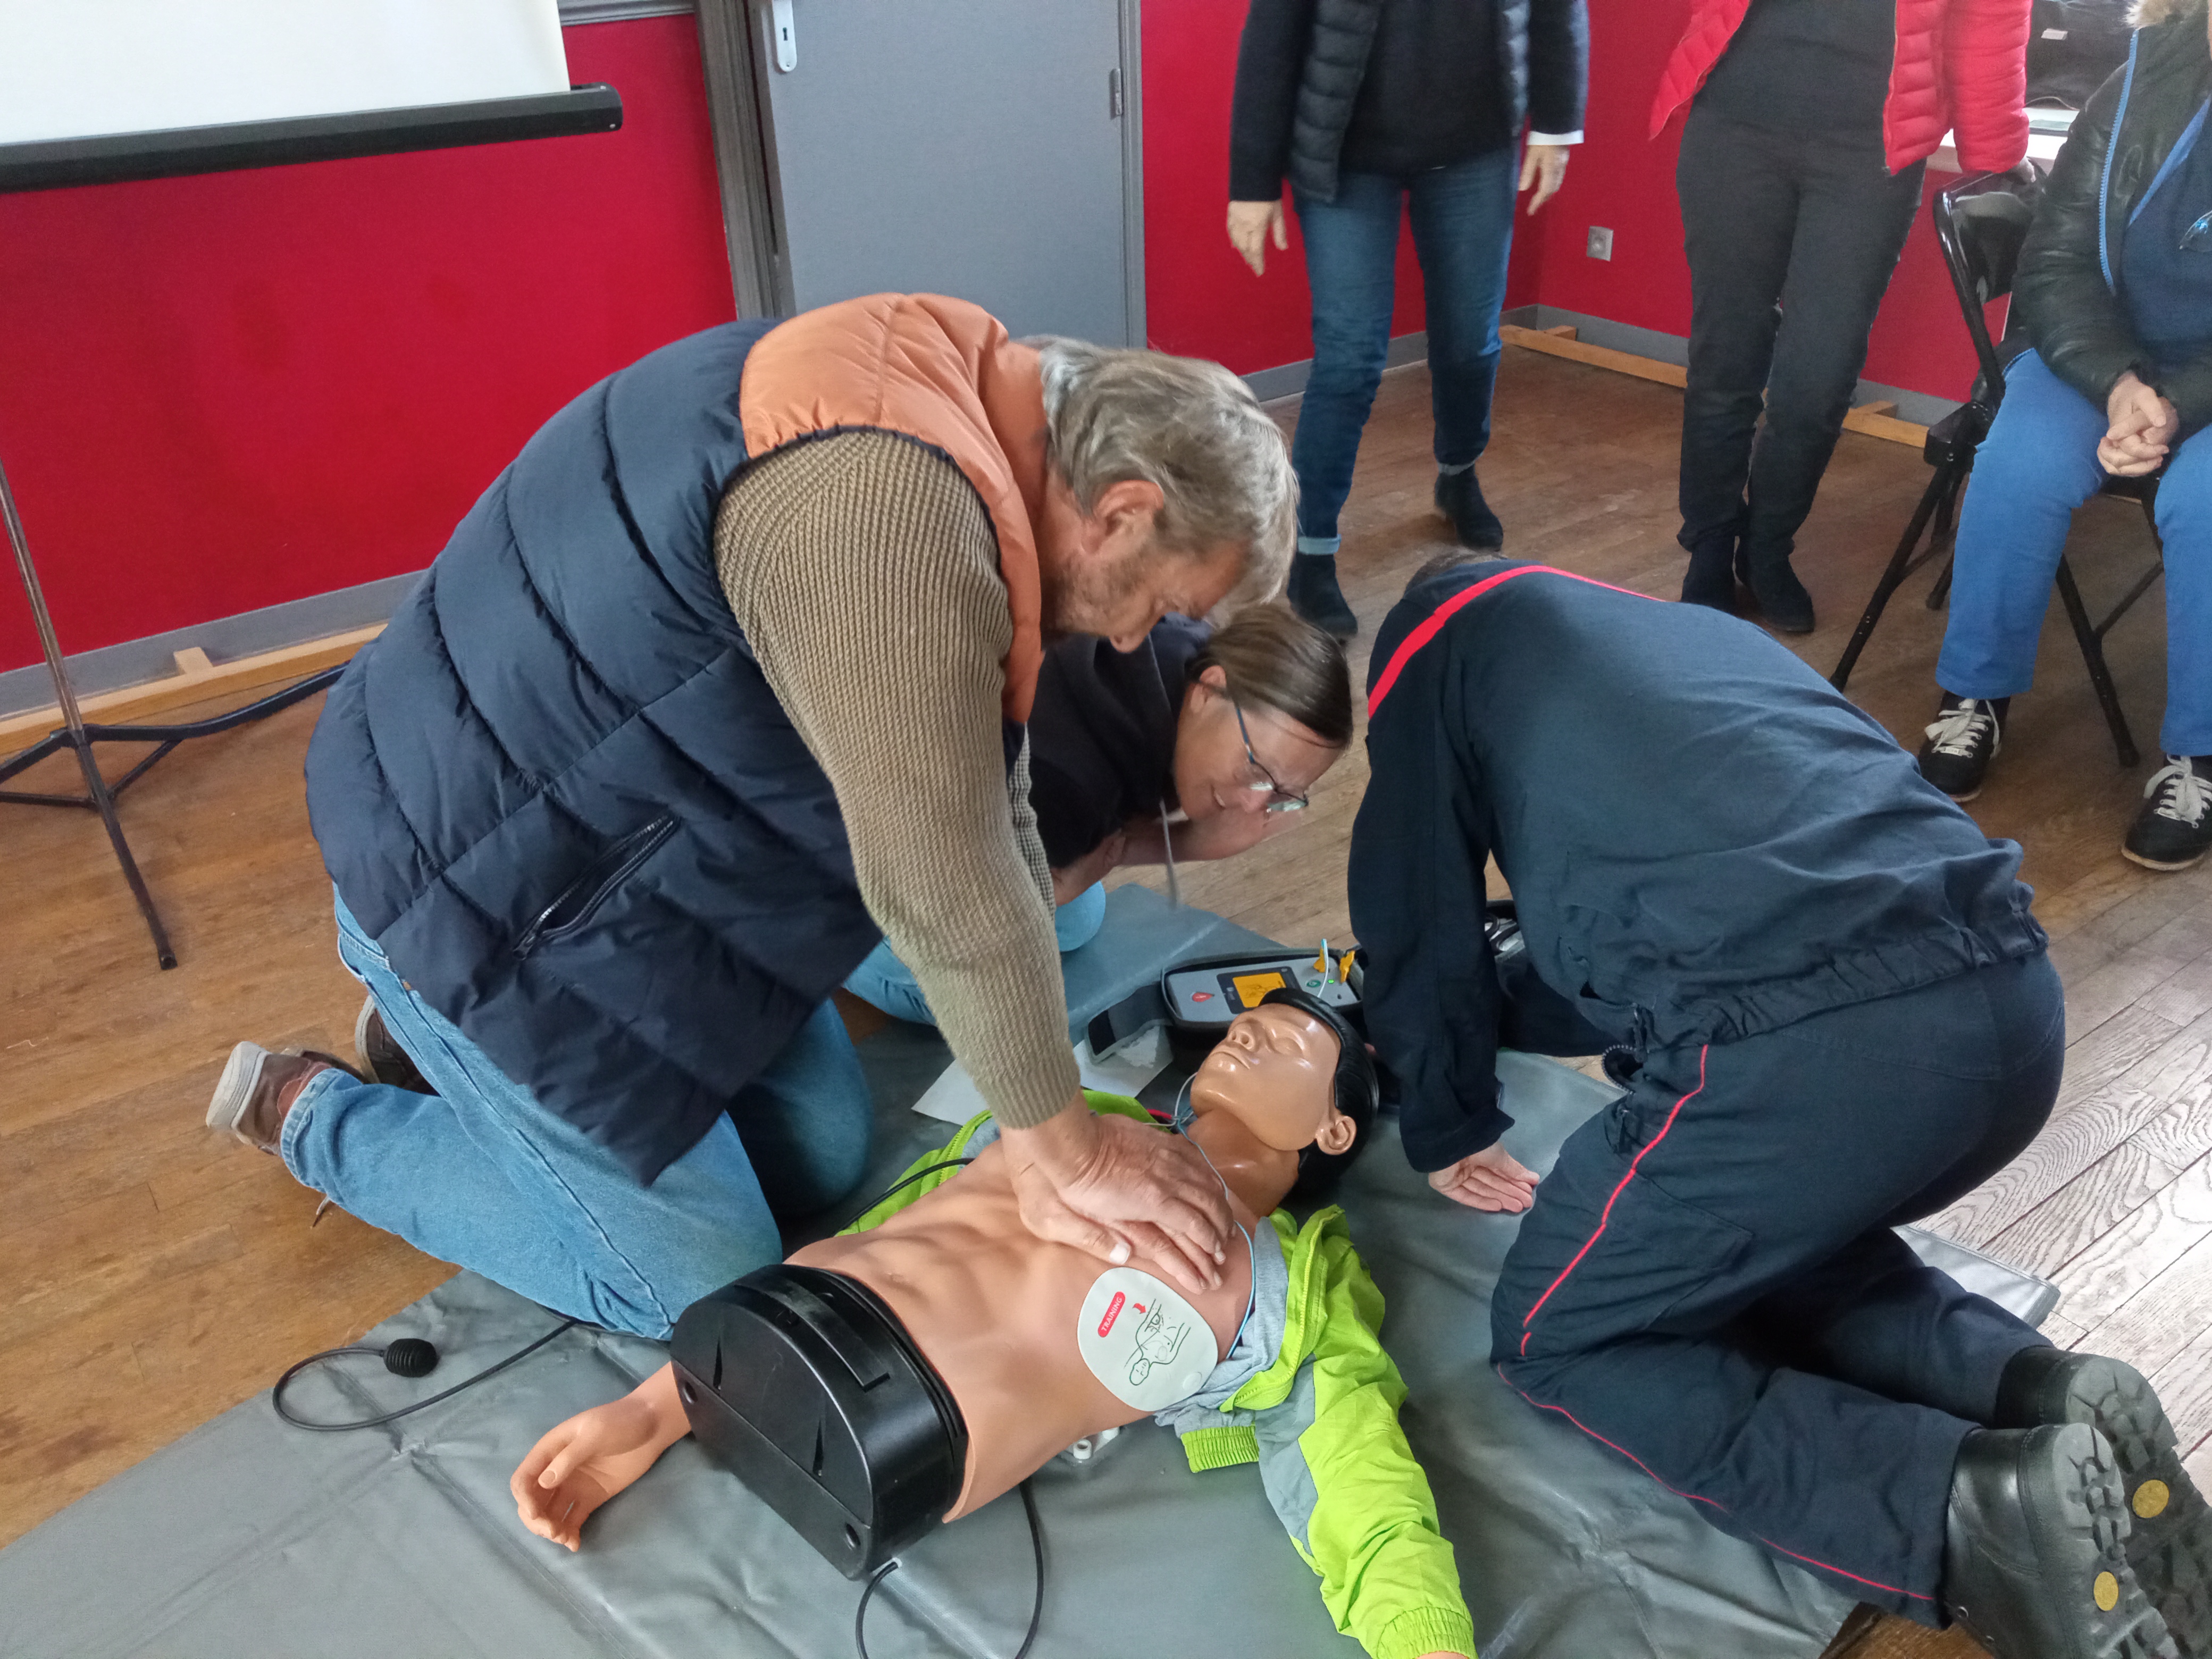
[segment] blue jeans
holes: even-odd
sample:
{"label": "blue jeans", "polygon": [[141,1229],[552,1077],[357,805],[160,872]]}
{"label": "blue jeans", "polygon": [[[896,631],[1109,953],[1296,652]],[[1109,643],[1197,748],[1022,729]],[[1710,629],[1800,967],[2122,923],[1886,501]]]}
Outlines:
{"label": "blue jeans", "polygon": [[1295,192],[1313,301],[1313,360],[1293,438],[1292,461],[1300,483],[1299,531],[1303,539],[1334,541],[1340,511],[1349,491],[1358,447],[1385,363],[1390,331],[1401,204],[1409,198],[1412,229],[1424,283],[1437,462],[1448,469],[1472,464],[1487,446],[1492,398],[1501,350],[1498,320],[1505,290],[1514,208],[1516,153],[1510,145],[1472,160],[1417,173],[1408,181],[1376,174],[1343,173],[1331,204]]}
{"label": "blue jeans", "polygon": [[[2104,475],[2094,452],[2108,427],[2106,413],[2056,377],[2032,351],[2009,365],[1998,416],[1978,452],[1960,518],[1950,612],[1936,676],[1943,690],[1985,700],[2024,693],[2032,684],[2039,639],[2074,510],[2098,493]],[[2154,507],[2166,564],[2168,693],[2160,747],[2172,755],[2212,755],[2212,429],[2197,432],[2171,451]]]}
{"label": "blue jeans", "polygon": [[[933,1026],[938,1023],[910,969],[894,953],[887,939],[880,943],[844,982],[846,990],[893,1017],[915,1024]],[[1090,942],[1102,927],[1107,899],[1103,884],[1094,884],[1055,912],[1055,934],[1059,950],[1064,954]]]}
{"label": "blue jeans", "polygon": [[504,1075],[471,1041],[409,989],[341,902],[336,906],[342,962],[367,988],[390,1031],[438,1092],[429,1097],[325,1071],[305,1087],[287,1117],[279,1151],[295,1176],[355,1216],[557,1311],[607,1328],[662,1340],[690,1303],[784,1254],[775,1216],[815,1211],[847,1193],[862,1178],[872,1127],[872,1105],[857,1056],[833,1006],[826,1002],[707,1134],[646,1188],[607,1152]]}

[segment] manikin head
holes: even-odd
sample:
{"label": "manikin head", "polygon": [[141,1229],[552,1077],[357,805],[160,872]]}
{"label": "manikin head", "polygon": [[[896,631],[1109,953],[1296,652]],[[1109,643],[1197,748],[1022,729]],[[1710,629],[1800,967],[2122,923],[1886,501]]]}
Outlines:
{"label": "manikin head", "polygon": [[1252,816],[1296,807],[1348,745],[1354,730],[1349,671],[1337,641],[1279,603],[1249,608],[1216,630],[1192,659],[1177,723],[1173,765],[1176,803],[1193,822],[1225,813]]}
{"label": "manikin head", "polygon": [[1194,1119],[1191,1132],[1234,1186],[1241,1183],[1224,1162],[1224,1152],[1268,1200],[1261,1204],[1242,1191],[1251,1208],[1263,1214],[1288,1198],[1316,1199],[1334,1182],[1366,1143],[1378,1103],[1379,1089],[1373,1063],[1358,1034],[1337,1012],[1302,991],[1283,988],[1236,1018],[1194,1074],[1188,1096]]}
{"label": "manikin head", "polygon": [[1039,345],[1047,426],[1047,496],[1036,526],[1044,624],[1048,632],[1103,636],[1121,651],[1134,650],[1164,615],[1204,617],[1225,604],[1261,600],[1281,588],[1295,541],[1296,485],[1284,436],[1241,380],[1217,363],[1056,339]]}

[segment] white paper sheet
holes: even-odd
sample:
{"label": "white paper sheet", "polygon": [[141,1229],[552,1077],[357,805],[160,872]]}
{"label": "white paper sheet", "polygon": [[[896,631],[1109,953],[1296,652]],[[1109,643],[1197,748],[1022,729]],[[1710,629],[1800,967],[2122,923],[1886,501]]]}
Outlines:
{"label": "white paper sheet", "polygon": [[[1157,1026],[1133,1038],[1103,1060],[1092,1056],[1087,1042],[1073,1048],[1083,1088],[1133,1097],[1164,1067],[1171,1053],[1164,1028]],[[915,1103],[914,1111],[951,1123],[961,1124],[988,1108],[964,1066],[955,1060]]]}
{"label": "white paper sheet", "polygon": [[556,0],[0,0],[0,143],[30,142],[564,92],[568,83]]}

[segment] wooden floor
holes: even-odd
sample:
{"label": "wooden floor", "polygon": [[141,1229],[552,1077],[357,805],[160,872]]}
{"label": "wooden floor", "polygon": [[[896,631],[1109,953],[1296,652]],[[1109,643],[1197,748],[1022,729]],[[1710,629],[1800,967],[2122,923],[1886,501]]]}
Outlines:
{"label": "wooden floor", "polygon": [[[301,800],[300,763],[316,711],[313,703],[173,755],[125,796],[125,821],[176,938],[181,967],[161,973],[90,814],[0,807],[0,1542],[14,1536],[196,1424],[261,1389],[293,1358],[349,1338],[437,1284],[451,1269],[335,1212],[311,1227],[316,1201],[274,1161],[209,1135],[201,1116],[224,1054],[240,1037],[347,1049],[360,994],[337,964],[327,893]],[[2187,1439],[2199,1484],[2212,1481],[2212,869],[2160,878],[2122,860],[2118,845],[2154,761],[2121,771],[2063,626],[2053,622],[2034,693],[2020,699],[1989,789],[1971,808],[1990,833],[2018,838],[2069,988],[2070,1054],[2066,1091],[2045,1133],[2017,1163],[1933,1224],[2061,1284],[2057,1335],[2127,1358],[2153,1375]],[[1672,541],[1679,392],[1509,348],[1482,480],[1515,553],[1671,598],[1682,562]],[[1387,376],[1345,520],[1344,585],[1364,623],[1355,660],[1413,568],[1443,543],[1431,498],[1426,376],[1418,366]],[[1343,862],[1365,767],[1356,748],[1279,837],[1237,861],[1183,872],[1183,896],[1279,938],[1348,939]],[[1826,672],[1927,477],[1913,449],[1847,434],[1796,558],[1822,622],[1796,649]],[[1911,745],[1930,713],[1942,617],[1923,609],[1924,574],[1895,601],[1852,683],[1853,696]],[[2122,696],[2147,751],[2163,703],[2163,596],[2154,589],[2108,641]],[[2092,599],[2123,588],[2148,553],[2133,508],[2100,501],[2081,514],[2074,556]],[[1971,1644],[1891,1623],[1848,1634],[1852,1659],[1972,1655]],[[68,764],[47,763],[27,787],[68,787]]]}

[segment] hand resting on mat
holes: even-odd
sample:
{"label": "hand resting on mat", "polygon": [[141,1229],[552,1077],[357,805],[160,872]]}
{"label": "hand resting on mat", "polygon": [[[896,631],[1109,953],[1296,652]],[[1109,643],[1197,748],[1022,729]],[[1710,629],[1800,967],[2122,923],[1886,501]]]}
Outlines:
{"label": "hand resting on mat", "polygon": [[691,1431],[677,1391],[672,1366],[665,1365],[629,1395],[571,1417],[543,1436],[509,1480],[520,1520],[531,1533],[574,1551],[580,1547],[581,1526],[596,1510],[638,1480],[668,1447]]}
{"label": "hand resting on mat", "polygon": [[1480,1211],[1518,1213],[1529,1208],[1539,1177],[1505,1152],[1502,1145],[1494,1145],[1427,1176],[1431,1187],[1457,1202]]}

